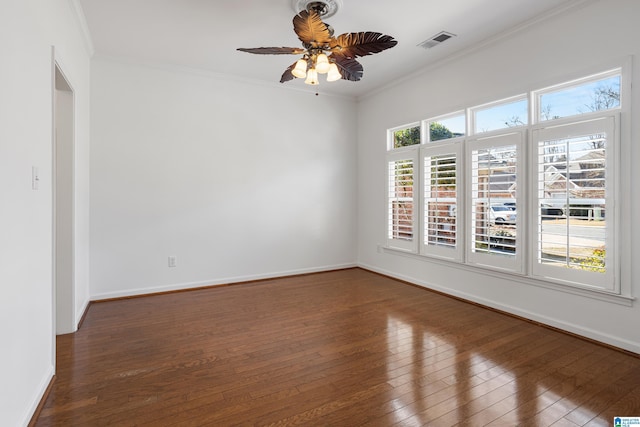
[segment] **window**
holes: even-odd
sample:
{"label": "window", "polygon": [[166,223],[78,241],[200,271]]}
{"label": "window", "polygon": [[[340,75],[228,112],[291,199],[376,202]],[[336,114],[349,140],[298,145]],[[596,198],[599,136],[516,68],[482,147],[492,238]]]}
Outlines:
{"label": "window", "polygon": [[428,132],[425,132],[428,137],[428,142],[433,142],[445,140],[462,137],[466,136],[466,121],[464,113],[455,113],[449,115],[434,119],[425,122]]}
{"label": "window", "polygon": [[620,89],[621,79],[620,70],[618,69],[597,76],[550,88],[536,92],[539,108],[537,117],[540,122],[600,111],[615,109],[620,107]]}
{"label": "window", "polygon": [[477,107],[473,109],[474,129],[475,133],[480,133],[503,129],[520,126],[524,126],[528,124],[528,101],[526,97],[521,96],[513,100],[508,100]]}
{"label": "window", "polygon": [[461,217],[458,213],[458,206],[460,206],[460,194],[458,190],[458,184],[460,177],[460,145],[452,146],[426,147],[423,152],[424,187],[423,202],[424,233],[421,252],[449,259],[462,260],[462,248],[460,244],[458,223]]}
{"label": "window", "polygon": [[533,130],[533,139],[537,152],[537,168],[536,199],[537,215],[535,227],[537,245],[534,268],[534,274],[578,283],[611,291],[615,289],[613,273],[614,232],[612,226],[614,222],[612,195],[614,191],[609,165],[613,163],[616,132],[616,115],[592,120]]}
{"label": "window", "polygon": [[518,187],[520,163],[519,159],[524,134],[520,132],[473,140],[468,143],[470,172],[468,187],[470,191],[468,207],[469,216],[470,244],[468,251],[469,262],[520,272],[522,270],[521,253],[518,235],[522,234],[521,227],[523,212],[518,212]]}
{"label": "window", "polygon": [[391,147],[394,149],[420,144],[421,140],[420,133],[420,125],[416,124],[411,126],[398,129],[392,131],[392,143]]}
{"label": "window", "polygon": [[387,216],[387,247],[417,254],[542,280],[547,284],[576,287],[611,294],[630,293],[620,282],[620,255],[617,219],[620,215],[614,200],[620,177],[620,120],[623,103],[630,91],[630,83],[623,84],[623,68],[609,71],[514,97],[390,130],[388,135],[387,174],[388,179]]}
{"label": "window", "polygon": [[387,243],[389,247],[406,250],[417,250],[416,222],[417,217],[415,209],[414,184],[416,164],[416,151],[404,151],[397,153],[388,161],[388,207],[387,211],[388,227]]}

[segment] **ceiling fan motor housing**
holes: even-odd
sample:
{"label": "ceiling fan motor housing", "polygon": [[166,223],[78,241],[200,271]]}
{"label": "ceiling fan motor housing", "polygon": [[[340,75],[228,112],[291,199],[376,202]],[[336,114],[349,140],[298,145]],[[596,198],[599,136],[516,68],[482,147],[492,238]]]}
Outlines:
{"label": "ceiling fan motor housing", "polygon": [[295,12],[298,13],[304,10],[311,11],[311,10],[315,11],[323,18],[328,18],[334,15],[339,9],[343,5],[342,0],[323,0],[319,1],[307,0],[292,0],[292,6]]}

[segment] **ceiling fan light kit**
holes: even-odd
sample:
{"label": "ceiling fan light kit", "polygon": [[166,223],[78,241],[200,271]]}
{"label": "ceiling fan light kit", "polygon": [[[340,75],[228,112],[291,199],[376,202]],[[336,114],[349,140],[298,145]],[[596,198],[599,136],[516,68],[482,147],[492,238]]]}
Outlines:
{"label": "ceiling fan light kit", "polygon": [[318,73],[315,69],[311,68],[306,74],[306,78],[305,83],[311,85],[319,85],[318,77]]}
{"label": "ceiling fan light kit", "polygon": [[304,0],[292,0],[292,7],[295,13],[298,13],[305,10],[308,11],[314,10],[324,18],[328,18],[336,14],[343,4],[342,0],[326,0],[322,1]]}
{"label": "ceiling fan light kit", "polygon": [[296,78],[305,78],[306,76],[306,71],[308,66],[308,62],[304,59],[301,59],[296,62],[296,66],[294,68],[291,72]]}
{"label": "ceiling fan light kit", "polygon": [[330,65],[327,55],[325,53],[321,53],[316,56],[315,68],[319,74],[324,74],[328,73]]}
{"label": "ceiling fan light kit", "polygon": [[304,48],[278,47],[238,48],[237,50],[249,53],[278,55],[285,54],[304,55],[287,68],[281,77],[280,83],[292,80],[296,78],[305,79],[305,83],[315,86],[319,84],[318,74],[327,74],[327,81],[332,82],[342,79],[352,81],[360,81],[363,75],[363,68],[356,58],[377,53],[395,46],[397,42],[393,37],[376,32],[360,32],[346,33],[334,38],[332,27],[322,21],[322,17],[332,16],[342,4],[341,0],[312,1],[308,0],[293,0],[292,7],[299,12],[293,19],[294,30],[302,44]]}
{"label": "ceiling fan light kit", "polygon": [[333,64],[330,64],[329,70],[327,74],[327,81],[329,82],[333,82],[342,79],[342,76],[336,64],[332,63]]}

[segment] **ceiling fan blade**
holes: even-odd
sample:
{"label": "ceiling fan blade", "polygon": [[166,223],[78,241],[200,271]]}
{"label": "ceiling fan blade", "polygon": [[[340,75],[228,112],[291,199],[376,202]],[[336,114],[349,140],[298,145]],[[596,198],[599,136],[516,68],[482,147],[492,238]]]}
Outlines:
{"label": "ceiling fan blade", "polygon": [[294,17],[293,21],[294,29],[299,38],[304,44],[312,47],[316,47],[328,45],[332,39],[331,33],[328,26],[321,19],[320,15],[316,12],[312,10],[311,12],[304,10]]}
{"label": "ceiling fan blade", "polygon": [[285,70],[281,77],[280,83],[283,83],[294,79],[295,77],[292,73],[292,71],[295,67],[297,65],[297,61],[296,61]]}
{"label": "ceiling fan blade", "polygon": [[352,33],[345,33],[332,40],[331,44],[331,48],[334,53],[350,58],[355,58],[374,54],[393,47],[397,45],[397,41],[393,37],[376,32],[356,32]]}
{"label": "ceiling fan blade", "polygon": [[364,72],[363,67],[359,62],[352,58],[348,58],[341,55],[333,54],[330,57],[334,60],[344,80],[355,81],[360,81],[362,77]]}
{"label": "ceiling fan blade", "polygon": [[238,48],[237,50],[239,51],[256,54],[269,54],[273,55],[292,54],[302,54],[306,52],[306,50],[301,48],[283,47],[260,47],[258,48]]}

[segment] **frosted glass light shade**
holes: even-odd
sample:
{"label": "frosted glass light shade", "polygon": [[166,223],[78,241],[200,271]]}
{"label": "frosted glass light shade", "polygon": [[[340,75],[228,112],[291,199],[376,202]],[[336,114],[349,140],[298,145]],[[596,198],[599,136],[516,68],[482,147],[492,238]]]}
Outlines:
{"label": "frosted glass light shade", "polygon": [[336,64],[332,63],[329,68],[327,77],[327,81],[330,82],[336,81],[341,79],[343,77],[342,76]]}
{"label": "frosted glass light shade", "polygon": [[316,70],[317,69],[311,68],[307,73],[307,77],[305,81],[306,84],[313,85],[318,85],[319,83],[318,78],[318,74]]}
{"label": "frosted glass light shade", "polygon": [[315,68],[319,74],[324,74],[328,72],[330,68],[330,66],[327,55],[323,53],[322,53],[317,56],[316,61],[316,66]]}
{"label": "frosted glass light shade", "polygon": [[291,74],[298,78],[305,78],[306,76],[307,65],[307,61],[303,59],[301,59],[297,61],[296,65],[292,71]]}

